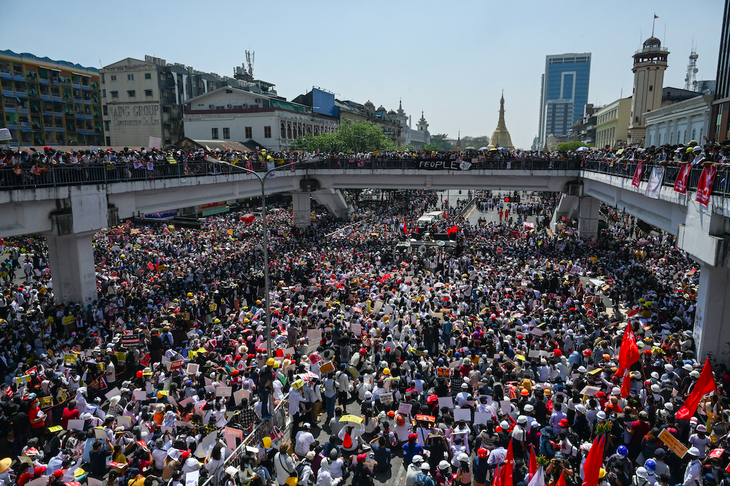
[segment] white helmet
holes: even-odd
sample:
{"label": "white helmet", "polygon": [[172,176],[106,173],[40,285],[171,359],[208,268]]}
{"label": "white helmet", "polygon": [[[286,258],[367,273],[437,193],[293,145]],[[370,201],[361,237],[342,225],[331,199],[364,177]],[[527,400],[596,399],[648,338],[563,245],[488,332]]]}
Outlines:
{"label": "white helmet", "polygon": [[441,461],[440,461],[438,465],[438,469],[441,471],[445,471],[449,469],[450,465],[448,461],[443,460]]}
{"label": "white helmet", "polygon": [[467,462],[469,461],[469,457],[466,453],[462,452],[463,453],[459,453],[457,457],[457,460],[461,462]]}

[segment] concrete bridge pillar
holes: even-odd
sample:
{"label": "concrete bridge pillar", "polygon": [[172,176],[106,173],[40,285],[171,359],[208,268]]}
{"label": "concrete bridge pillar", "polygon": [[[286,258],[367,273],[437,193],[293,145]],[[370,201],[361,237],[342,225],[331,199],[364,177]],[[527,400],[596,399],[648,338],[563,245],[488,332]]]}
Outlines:
{"label": "concrete bridge pillar", "polygon": [[293,225],[299,228],[309,227],[311,224],[311,193],[307,192],[292,192],[293,212]]}
{"label": "concrete bridge pillar", "polygon": [[598,224],[599,218],[600,202],[598,199],[588,196],[580,197],[579,207],[578,228],[578,235],[583,238],[597,238],[598,234]]}
{"label": "concrete bridge pillar", "polygon": [[702,263],[701,268],[693,334],[697,352],[697,360],[701,362],[710,355],[714,361],[726,363],[730,360],[730,311],[730,273],[730,269],[725,267],[715,267]]}
{"label": "concrete bridge pillar", "polygon": [[72,302],[86,304],[91,302],[97,298],[97,287],[95,269],[93,243],[94,232],[86,232],[57,236],[47,236],[48,253],[53,285],[53,290],[57,302],[62,303]]}

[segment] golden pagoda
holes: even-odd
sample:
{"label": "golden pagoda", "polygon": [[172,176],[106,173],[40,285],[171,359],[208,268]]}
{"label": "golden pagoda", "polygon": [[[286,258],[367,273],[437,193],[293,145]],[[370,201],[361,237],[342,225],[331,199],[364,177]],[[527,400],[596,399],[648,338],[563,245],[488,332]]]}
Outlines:
{"label": "golden pagoda", "polygon": [[504,108],[504,98],[503,93],[500,102],[500,108],[498,124],[492,135],[490,142],[488,146],[491,149],[502,147],[511,150],[515,149],[511,141],[511,137],[506,126],[504,116],[505,111]]}

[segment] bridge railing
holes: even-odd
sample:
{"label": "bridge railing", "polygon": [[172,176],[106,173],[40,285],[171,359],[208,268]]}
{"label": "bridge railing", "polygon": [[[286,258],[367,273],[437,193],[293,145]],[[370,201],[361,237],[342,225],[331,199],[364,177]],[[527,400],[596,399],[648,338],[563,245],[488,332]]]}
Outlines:
{"label": "bridge railing", "polygon": [[[635,173],[639,162],[615,163],[612,167],[609,162],[603,161],[585,160],[582,169],[587,171],[594,172],[603,173],[628,179],[633,179]],[[664,167],[665,171],[662,186],[673,187],[676,181],[680,171],[680,167],[675,165],[656,165],[645,162],[640,181],[648,182],[654,167]],[[730,196],[730,168],[718,167],[713,186],[712,195],[727,197]],[[690,171],[687,188],[688,191],[696,191],[704,167],[694,167]]]}
{"label": "bridge railing", "polygon": [[[236,167],[246,167],[241,160],[235,166],[228,162],[215,163],[208,159],[201,161],[190,161],[173,164],[167,163],[156,163],[148,168],[146,165],[136,166],[130,163],[90,165],[56,165],[39,168],[27,166],[0,168],[0,190],[22,189],[121,182],[184,178],[236,173],[244,173]],[[473,162],[463,162],[457,159],[445,159],[427,158],[423,159],[375,157],[363,160],[337,157],[337,158],[324,157],[314,160],[304,160],[295,168],[341,170],[348,169],[371,171],[382,169],[423,170],[445,170],[457,172],[480,169],[489,170],[526,170],[533,171],[556,170],[576,170],[580,168],[580,161],[573,159],[541,159],[537,158],[515,159],[489,159]],[[257,172],[265,172],[268,168],[258,161],[247,167]]]}

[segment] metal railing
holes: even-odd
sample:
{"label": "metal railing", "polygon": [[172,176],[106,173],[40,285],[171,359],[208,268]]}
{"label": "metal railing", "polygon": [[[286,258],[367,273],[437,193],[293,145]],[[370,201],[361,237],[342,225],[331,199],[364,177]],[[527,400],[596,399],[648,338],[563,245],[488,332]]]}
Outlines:
{"label": "metal railing", "polygon": [[274,426],[278,427],[285,436],[290,425],[288,410],[289,402],[289,394],[287,393],[284,398],[275,409],[271,419],[264,420],[257,425],[253,429],[217,470],[215,474],[208,475],[200,486],[218,486],[218,481],[222,472],[229,466],[240,468],[243,457],[246,455],[246,447],[254,447],[261,443],[264,437],[269,436]]}
{"label": "metal railing", "polygon": [[[626,179],[633,179],[637,167],[639,162],[615,163],[612,167],[609,162],[602,161],[586,160],[582,169],[585,171],[601,173]],[[662,182],[662,186],[673,187],[679,174],[680,167],[676,165],[662,165],[645,163],[643,171],[640,180],[645,182],[649,180],[653,167],[661,167],[665,168],[664,178]],[[727,197],[730,195],[730,168],[718,167],[713,186],[712,195]],[[696,190],[704,167],[698,167],[691,168],[688,180],[687,191],[692,191]]]}

